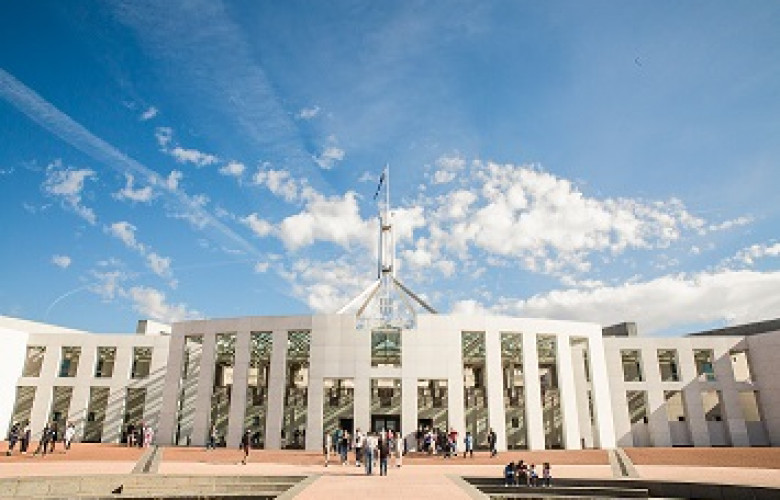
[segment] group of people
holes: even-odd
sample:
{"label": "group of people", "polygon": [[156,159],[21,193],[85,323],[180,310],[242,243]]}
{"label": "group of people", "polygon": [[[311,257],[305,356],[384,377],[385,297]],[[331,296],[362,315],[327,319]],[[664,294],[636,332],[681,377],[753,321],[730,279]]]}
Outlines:
{"label": "group of people", "polygon": [[[452,427],[448,433],[437,428],[421,428],[416,432],[417,450],[431,455],[435,455],[439,454],[445,458],[449,458],[458,455],[458,432]],[[468,430],[463,438],[463,458],[469,457],[473,458],[475,445],[474,436]],[[497,454],[496,445],[496,435],[492,428],[491,428],[487,436],[491,457],[493,457]]]}
{"label": "group of people", "polygon": [[404,440],[400,434],[387,429],[377,433],[362,433],[359,428],[352,437],[347,429],[337,429],[332,433],[325,432],[323,438],[323,451],[326,467],[330,464],[332,455],[338,456],[341,465],[349,465],[349,457],[350,451],[354,451],[355,463],[356,467],[364,466],[366,475],[373,475],[376,462],[379,469],[379,474],[386,476],[388,471],[388,463],[392,458],[396,467],[401,467],[405,448]]}
{"label": "group of people", "polygon": [[526,465],[522,459],[516,463],[511,462],[505,466],[504,475],[505,486],[539,486],[550,487],[552,478],[551,473],[551,468],[549,462],[544,462],[542,468],[540,477],[535,464]]}
{"label": "group of people", "polygon": [[137,425],[129,423],[126,428],[126,445],[129,447],[137,446],[138,447],[148,447],[153,443],[154,437],[154,431],[151,426],[148,425],[144,422]]}
{"label": "group of people", "polygon": [[[32,437],[32,433],[29,421],[22,424],[18,422],[14,422],[9,431],[7,456],[12,456],[17,443],[19,443],[19,453],[26,454],[30,445]],[[47,422],[41,432],[41,436],[37,447],[33,453],[34,456],[50,454],[55,451],[55,446],[60,436],[56,420],[51,422]],[[65,429],[61,437],[66,451],[70,449],[73,440],[76,434],[75,426],[72,422],[68,422]]]}

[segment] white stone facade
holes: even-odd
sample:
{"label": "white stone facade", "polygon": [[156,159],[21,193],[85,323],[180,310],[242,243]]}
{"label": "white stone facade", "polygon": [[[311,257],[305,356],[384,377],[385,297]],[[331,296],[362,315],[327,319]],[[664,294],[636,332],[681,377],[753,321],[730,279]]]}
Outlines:
{"label": "white stone facade", "polygon": [[[416,449],[415,432],[424,425],[456,430],[461,437],[469,430],[476,434],[476,444],[484,446],[488,428],[496,431],[498,448],[611,448],[618,446],[780,446],[780,385],[772,370],[780,361],[780,331],[744,336],[693,336],[669,338],[603,336],[601,326],[591,323],[474,315],[419,315],[415,328],[383,337],[357,328],[354,314],[232,318],[175,323],[169,336],[161,325],[150,322],[152,330],[135,334],[96,334],[17,324],[0,321],[6,344],[0,376],[0,424],[5,430],[20,407],[17,388],[36,388],[28,416],[35,433],[59,410],[54,395],[69,393],[67,408],[59,419],[76,422],[82,439],[100,423],[99,439],[108,442],[120,440],[127,422],[140,419],[157,429],[157,443],[204,446],[215,428],[219,443],[235,447],[246,428],[255,433],[260,446],[271,449],[296,446],[320,450],[323,432],[339,425],[368,430],[386,425],[401,432],[409,449]],[[46,347],[38,376],[23,376],[25,354],[30,346]],[[116,348],[111,377],[96,377],[98,347]],[[133,377],[133,362],[137,347],[152,349],[148,376]],[[68,377],[61,358],[69,347],[79,347],[78,369]],[[93,411],[98,387],[109,395],[104,414]],[[131,394],[143,394],[142,409],[128,410],[133,405]],[[393,350],[400,335],[400,351]]]}

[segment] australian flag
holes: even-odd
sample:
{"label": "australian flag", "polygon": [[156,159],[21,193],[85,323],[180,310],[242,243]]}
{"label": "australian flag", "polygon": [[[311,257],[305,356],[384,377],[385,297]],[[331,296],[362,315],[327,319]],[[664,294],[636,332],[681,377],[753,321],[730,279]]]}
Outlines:
{"label": "australian flag", "polygon": [[379,179],[379,182],[374,196],[373,198],[375,201],[380,193],[381,189],[381,188],[385,178],[385,172],[384,169]]}

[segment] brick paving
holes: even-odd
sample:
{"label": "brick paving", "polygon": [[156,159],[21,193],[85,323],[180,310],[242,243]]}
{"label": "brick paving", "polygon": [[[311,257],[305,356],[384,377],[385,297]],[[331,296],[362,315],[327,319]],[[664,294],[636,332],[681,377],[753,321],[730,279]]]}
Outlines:
{"label": "brick paving", "polygon": [[754,448],[623,448],[635,465],[671,465],[717,467],[760,468],[765,469],[780,469],[780,448]]}
{"label": "brick paving", "polygon": [[[329,498],[371,493],[372,498],[446,498],[451,499],[468,498],[467,494],[447,476],[484,476],[500,477],[505,463],[522,459],[530,463],[552,462],[554,477],[591,478],[612,478],[606,452],[601,450],[566,451],[561,450],[504,452],[492,459],[484,452],[477,453],[474,459],[458,457],[449,459],[412,454],[405,457],[401,468],[390,467],[389,478],[365,475],[361,467],[335,465],[324,467],[322,454],[316,452],[296,451],[252,450],[248,465],[241,465],[242,451],[233,448],[208,451],[198,447],[182,448],[164,446],[158,474],[231,476],[240,475],[312,475],[317,477],[297,498]],[[640,477],[648,479],[758,485],[780,487],[780,448],[656,448],[650,449],[626,448],[626,452],[636,465]],[[58,448],[53,455],[42,457],[0,455],[0,477],[129,474],[144,450],[116,445],[76,443],[67,454],[58,443]],[[0,444],[0,453],[8,447]]]}

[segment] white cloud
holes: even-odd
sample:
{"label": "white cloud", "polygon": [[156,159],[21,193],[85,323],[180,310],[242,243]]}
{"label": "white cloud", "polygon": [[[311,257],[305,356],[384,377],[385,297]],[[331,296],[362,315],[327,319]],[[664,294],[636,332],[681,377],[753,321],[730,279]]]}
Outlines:
{"label": "white cloud", "polygon": [[108,229],[110,234],[122,241],[126,246],[143,254],[146,250],[143,244],[139,243],[136,239],[135,235],[136,227],[127,221],[121,221],[112,224]]}
{"label": "white cloud", "polygon": [[772,245],[760,244],[755,244],[741,250],[731,259],[747,265],[753,265],[757,259],[768,257],[776,257],[780,256],[780,243],[776,243]]}
{"label": "white cloud", "polygon": [[169,304],[164,293],[151,287],[136,286],[129,289],[126,293],[129,298],[133,301],[133,306],[136,311],[143,316],[148,318],[167,323],[172,323],[185,320],[202,318],[204,316],[200,312],[190,309],[184,304]]}
{"label": "white cloud", "polygon": [[112,195],[115,199],[122,200],[127,200],[145,203],[150,201],[153,197],[153,191],[151,186],[146,186],[139,189],[134,189],[134,175],[127,173],[125,175],[127,185],[118,192]]}
{"label": "white cloud", "polygon": [[70,257],[65,255],[54,255],[52,258],[52,263],[60,268],[65,269],[70,266],[72,262]]}
{"label": "white cloud", "polygon": [[157,254],[151,251],[146,257],[149,268],[158,275],[162,277],[171,277],[171,268],[170,270],[171,259],[168,257],[162,257]]}
{"label": "white cloud", "polygon": [[315,162],[322,168],[327,170],[332,168],[337,161],[342,161],[345,155],[344,150],[334,146],[329,146],[318,156],[314,157]]}
{"label": "white cloud", "polygon": [[[434,200],[435,210],[431,222],[431,246],[463,254],[470,248],[486,251],[492,255],[518,259],[528,270],[557,273],[566,268],[586,270],[590,267],[588,260],[594,251],[618,254],[629,248],[662,248],[679,239],[684,231],[698,232],[704,227],[705,221],[691,215],[679,200],[647,202],[624,198],[596,199],[585,195],[567,180],[529,166],[503,165],[474,161],[470,171],[472,183],[479,189],[466,190],[459,188],[445,192]],[[452,168],[463,168],[466,160],[447,158],[440,163]]]}
{"label": "white cloud", "polygon": [[266,221],[260,218],[256,213],[253,213],[248,216],[240,220],[252,230],[254,234],[261,238],[266,236],[270,234],[273,230],[273,225]]}
{"label": "white cloud", "polygon": [[219,173],[223,175],[236,177],[240,177],[244,172],[246,167],[243,163],[235,161],[231,161],[219,169]]}
{"label": "white cloud", "polygon": [[96,223],[97,218],[95,212],[81,203],[83,190],[87,179],[96,178],[96,173],[90,169],[80,169],[64,168],[60,159],[49,164],[46,170],[46,178],[43,184],[44,191],[50,195],[61,198],[63,203],[92,225]]}
{"label": "white cloud", "polygon": [[[304,301],[310,309],[316,312],[329,313],[335,312],[364,289],[371,282],[364,277],[371,276],[369,263],[356,259],[351,255],[347,255],[337,259],[321,262],[317,262],[304,259],[294,262],[289,270],[280,272],[281,276],[291,284],[293,295]],[[361,264],[369,264],[366,268],[360,269]]]}
{"label": "white cloud", "polygon": [[173,130],[169,127],[157,127],[155,130],[155,136],[160,147],[160,148],[164,150],[168,147],[172,140],[173,134]]}
{"label": "white cloud", "polygon": [[217,163],[219,159],[217,156],[199,151],[195,149],[188,149],[180,146],[176,146],[170,150],[170,154],[180,163],[192,163],[198,167],[202,167]]}
{"label": "white cloud", "polygon": [[306,184],[305,180],[297,181],[291,177],[289,171],[269,169],[265,170],[261,168],[256,173],[253,178],[253,182],[258,185],[263,185],[276,196],[280,196],[288,202],[295,201]]}
{"label": "white cloud", "polygon": [[320,195],[314,195],[308,201],[304,211],[284,219],[279,225],[280,237],[287,248],[294,250],[312,244],[316,241],[328,241],[346,247],[357,244],[367,248],[373,248],[376,237],[376,223],[360,217],[356,196],[354,192],[348,192],[342,197],[336,197],[327,198]]}
{"label": "white cloud", "polygon": [[159,111],[156,107],[152,106],[150,106],[141,114],[140,119],[142,121],[147,121],[157,116],[159,112]]}
{"label": "white cloud", "polygon": [[442,156],[436,160],[436,165],[439,169],[434,172],[433,180],[434,184],[440,184],[449,183],[457,177],[457,173],[464,168],[466,161],[459,155],[454,156]]}
{"label": "white cloud", "polygon": [[308,120],[312,119],[317,116],[321,112],[320,107],[315,105],[315,106],[307,108],[302,108],[299,112],[297,116],[299,119]]}
{"label": "white cloud", "polygon": [[270,264],[269,262],[257,262],[254,267],[254,271],[257,273],[264,273],[268,271]]}
{"label": "white cloud", "polygon": [[173,191],[177,189],[180,181],[183,177],[183,173],[180,171],[174,170],[170,172],[170,173],[165,182],[167,188]]}
{"label": "white cloud", "polygon": [[626,321],[636,321],[642,333],[652,333],[677,325],[692,325],[717,322],[736,324],[774,318],[780,308],[780,294],[775,293],[780,287],[780,272],[727,271],[669,275],[643,282],[632,282],[621,285],[583,289],[558,290],[534,296],[526,300],[502,299],[493,310],[497,312],[526,316],[573,320],[590,321],[605,325]]}
{"label": "white cloud", "polygon": [[752,223],[754,219],[749,216],[742,216],[734,219],[728,220],[718,224],[713,224],[709,225],[707,229],[710,231],[719,231],[728,230],[733,228],[742,226],[747,225]]}

